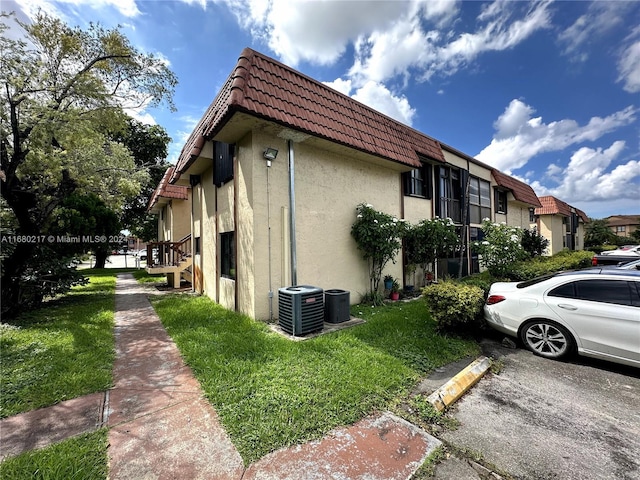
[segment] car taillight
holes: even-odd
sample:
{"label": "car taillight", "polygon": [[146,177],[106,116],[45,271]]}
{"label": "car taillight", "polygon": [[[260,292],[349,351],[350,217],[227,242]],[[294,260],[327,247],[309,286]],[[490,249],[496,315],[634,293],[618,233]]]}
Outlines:
{"label": "car taillight", "polygon": [[501,302],[507,299],[505,297],[501,295],[491,295],[487,298],[486,303],[488,305],[493,305]]}
{"label": "car taillight", "polygon": [[592,266],[597,266],[598,262],[597,258],[594,256],[592,259]]}

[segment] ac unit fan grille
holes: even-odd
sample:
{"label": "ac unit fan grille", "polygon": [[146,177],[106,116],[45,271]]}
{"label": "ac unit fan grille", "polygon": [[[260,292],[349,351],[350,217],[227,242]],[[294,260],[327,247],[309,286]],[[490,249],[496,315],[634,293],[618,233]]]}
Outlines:
{"label": "ac unit fan grille", "polygon": [[305,335],[317,331],[322,330],[324,321],[324,298],[322,288],[307,286],[299,287],[279,288],[278,298],[279,302],[279,325],[286,332],[293,335]]}

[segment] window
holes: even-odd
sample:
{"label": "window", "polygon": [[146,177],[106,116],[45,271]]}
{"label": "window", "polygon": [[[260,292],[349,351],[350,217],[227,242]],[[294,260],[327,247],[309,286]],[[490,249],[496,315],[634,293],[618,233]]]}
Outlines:
{"label": "window", "polygon": [[200,255],[200,237],[194,237],[194,254],[198,255],[199,253]]}
{"label": "window", "polygon": [[403,173],[404,189],[405,195],[412,196],[418,196],[424,198],[431,199],[431,184],[432,170],[431,165],[424,164],[423,167],[415,169],[410,172]]}
{"label": "window", "polygon": [[535,208],[529,208],[529,222],[531,223],[535,222]]}
{"label": "window", "polygon": [[594,279],[592,280],[582,280],[562,285],[552,290],[548,295],[553,297],[572,298],[582,300],[633,306],[631,288],[633,284],[625,280],[614,280]]}
{"label": "window", "polygon": [[626,226],[616,226],[616,232],[626,232]]}
{"label": "window", "polygon": [[234,232],[227,232],[220,234],[221,254],[221,273],[222,277],[233,279],[235,280],[236,276],[235,251]]}
{"label": "window", "polygon": [[233,167],[234,145],[220,142],[214,142],[215,155],[214,176],[214,183],[217,187],[221,187],[225,183],[233,179],[234,176]]}
{"label": "window", "polygon": [[438,180],[438,190],[436,212],[441,218],[450,218],[456,223],[461,223],[462,216],[461,211],[462,185],[460,170],[449,167],[439,167]]}
{"label": "window", "polygon": [[496,213],[507,214],[507,191],[495,190],[495,209]]}
{"label": "window", "polygon": [[471,177],[469,181],[469,216],[471,224],[480,224],[484,218],[490,218],[490,208],[491,204],[490,195],[490,183],[475,177]]}

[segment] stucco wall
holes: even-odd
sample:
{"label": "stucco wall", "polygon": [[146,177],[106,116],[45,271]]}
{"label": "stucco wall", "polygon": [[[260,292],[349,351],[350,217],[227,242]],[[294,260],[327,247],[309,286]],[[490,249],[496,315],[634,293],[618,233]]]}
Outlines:
{"label": "stucco wall", "polygon": [[189,197],[187,200],[177,199],[173,199],[170,203],[168,207],[171,211],[171,217],[170,236],[167,238],[173,241],[177,241],[191,233],[191,202],[190,198],[191,194],[191,190],[189,190]]}
{"label": "stucco wall", "polygon": [[[236,142],[234,179],[217,189],[213,184],[213,167],[201,173],[201,184],[194,188],[194,232],[201,232],[201,258],[195,257],[196,269],[202,265],[202,292],[229,309],[236,309],[258,319],[278,318],[277,296],[279,288],[291,285],[291,266],[289,177],[287,141],[271,133],[267,133],[259,126]],[[295,188],[295,232],[297,259],[297,284],[318,286],[326,290],[335,288],[351,291],[351,303],[358,303],[369,288],[368,267],[350,234],[358,203],[371,203],[375,208],[398,217],[404,212],[404,218],[413,223],[432,216],[432,200],[401,196],[401,167],[389,162],[365,161],[346,148],[333,146],[328,150],[322,141],[312,138],[293,143]],[[235,231],[237,255],[236,280],[220,278],[220,258],[219,233]],[[510,201],[509,211],[504,220],[511,224],[529,228],[529,207]],[[490,170],[449,154],[447,160],[460,168],[470,167],[472,175],[491,181]],[[384,273],[401,279],[403,271],[400,253],[395,264],[389,263]],[[269,167],[262,154],[267,147],[280,151]]]}
{"label": "stucco wall", "polygon": [[[222,279],[225,288],[237,288],[238,310],[250,316],[255,317],[255,269],[254,236],[255,221],[253,207],[253,171],[258,165],[254,163],[255,154],[252,142],[252,134],[250,133],[237,143],[235,148],[236,164],[234,181],[237,188],[236,196],[238,205],[237,212],[238,221],[235,229],[237,252],[236,281],[232,283],[230,279]],[[225,297],[229,297],[232,292],[224,290]]]}
{"label": "stucco wall", "polygon": [[530,222],[530,217],[529,208],[530,206],[516,201],[512,201],[513,197],[512,193],[508,193],[508,199],[506,221],[508,225],[525,229],[529,229],[536,226],[536,222]]}
{"label": "stucco wall", "polygon": [[[294,156],[296,237],[297,255],[297,283],[318,286],[324,289],[335,288],[349,290],[352,303],[357,303],[368,289],[368,269],[350,233],[351,226],[355,220],[355,208],[360,203],[370,203],[376,208],[396,216],[400,216],[400,172],[396,170],[367,163],[302,142],[293,144]],[[271,287],[273,294],[273,317],[277,318],[277,288],[289,286],[290,251],[289,236],[289,178],[287,141],[254,130],[250,148],[241,144],[239,159],[242,184],[248,193],[239,196],[244,222],[244,211],[253,213],[253,227],[254,317],[264,319],[269,317],[269,263],[271,263]],[[279,155],[268,168],[261,154],[268,147],[279,149]],[[399,263],[389,265],[386,272],[400,278],[403,266]],[[244,296],[240,310],[245,311],[252,309]],[[250,159],[244,154],[250,150],[253,157],[253,168],[249,168]],[[248,263],[239,274],[250,273]],[[269,229],[271,233],[271,248],[269,248]]]}
{"label": "stucco wall", "polygon": [[433,199],[426,199],[418,197],[406,196],[404,198],[404,218],[414,225],[424,219],[429,219],[433,218]]}
{"label": "stucco wall", "polygon": [[203,213],[203,189],[201,184],[192,187],[192,234],[193,238],[200,237],[200,253],[193,252],[193,273],[194,271],[193,286],[194,290],[199,293],[203,293],[203,258],[202,251],[204,247],[202,236],[202,227],[203,223],[202,219]]}
{"label": "stucco wall", "polygon": [[[216,189],[213,183],[213,168],[210,168],[201,174],[202,200],[202,234],[201,241],[202,263],[203,293],[213,299],[226,306],[228,305],[218,295],[218,289],[217,274],[219,266],[218,259],[218,231],[216,225]],[[223,201],[224,196],[218,192],[217,198],[218,202]],[[232,183],[229,183],[222,187],[227,190],[232,189]]]}
{"label": "stucco wall", "polygon": [[563,237],[565,234],[564,227],[562,221],[563,216],[555,215],[542,215],[538,217],[540,226],[539,233],[550,242],[545,255],[552,255],[563,250]]}

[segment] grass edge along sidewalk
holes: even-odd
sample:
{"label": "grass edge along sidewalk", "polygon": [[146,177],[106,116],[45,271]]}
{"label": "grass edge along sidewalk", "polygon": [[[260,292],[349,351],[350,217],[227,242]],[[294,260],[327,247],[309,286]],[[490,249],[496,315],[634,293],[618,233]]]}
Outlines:
{"label": "grass edge along sidewalk", "polygon": [[2,382],[0,386],[0,418],[56,404],[62,401],[109,389],[112,385],[112,371],[115,354],[114,331],[115,287],[117,270],[87,270],[88,284],[74,287],[69,294],[48,301],[43,308],[24,313],[9,323],[0,323],[0,362],[2,366]]}
{"label": "grass edge along sidewalk", "polygon": [[[264,375],[237,377],[238,382],[250,381],[257,396],[265,400],[281,399],[286,405],[293,405],[291,410],[279,411],[271,420],[280,423],[278,442],[284,446],[302,442],[306,439],[321,437],[332,426],[352,423],[371,411],[387,406],[403,396],[418,378],[434,368],[455,358],[476,353],[477,347],[474,343],[440,337],[433,333],[433,323],[427,316],[423,301],[413,304],[400,304],[374,309],[362,306],[355,307],[355,314],[368,320],[367,328],[354,329],[348,334],[333,334],[322,340],[302,343],[313,347],[292,346],[290,342],[267,332],[264,325],[232,312],[207,308],[205,317],[199,320],[209,323],[216,317],[213,323],[217,325],[209,334],[230,338],[238,337],[238,332],[218,328],[230,322],[246,322],[244,331],[240,331],[240,343],[232,355],[238,355],[239,362],[231,368],[250,369],[251,358],[261,364],[265,354],[272,359],[266,362]],[[65,465],[51,465],[51,449],[65,449],[66,441],[48,448],[10,459],[0,467],[0,471],[11,472],[13,464],[34,465],[48,465],[55,471],[68,471],[68,465],[75,465],[75,459],[61,454]],[[316,377],[316,384],[305,381],[299,388],[289,389],[286,384],[288,374],[293,373],[292,378],[299,378],[299,369],[305,362],[309,365],[321,365],[320,370],[333,370],[331,385],[317,393],[316,386],[324,380],[323,376]],[[241,442],[243,433],[253,429],[253,423],[261,421],[261,412],[254,416],[256,405],[251,402],[245,405],[237,403]],[[279,443],[262,445],[259,441],[245,452],[244,461],[248,463],[262,456],[262,452],[279,448]],[[318,416],[314,415],[311,423],[298,420],[305,412],[299,408],[305,404],[318,405],[317,411],[322,418],[318,424]],[[79,471],[99,471],[101,461],[88,455],[86,463],[73,468]],[[334,397],[340,398],[332,411],[323,409],[324,397]],[[349,398],[353,392],[348,382],[365,378],[356,387],[357,397]],[[219,380],[214,371],[206,383],[214,386]],[[377,380],[392,376],[392,381],[379,385]],[[206,298],[202,299],[207,307],[218,307]],[[292,371],[285,367],[297,362],[299,366]],[[97,447],[104,453],[107,446],[98,442]],[[374,375],[361,376],[373,367]],[[281,341],[290,346],[282,351]],[[177,297],[181,305],[187,298]],[[293,424],[301,428],[288,429]],[[296,422],[289,414],[299,417]],[[248,342],[241,342],[244,334]],[[74,446],[70,450],[80,450]]]}
{"label": "grass edge along sidewalk", "polygon": [[365,324],[302,342],[293,342],[270,331],[266,324],[224,309],[206,297],[173,295],[154,299],[152,303],[163,323],[197,378],[246,464],[250,464],[268,453],[281,448],[320,438],[335,427],[354,423],[374,411],[384,410],[407,396],[419,379],[435,368],[463,357],[476,355],[480,349],[474,341],[439,335],[435,330],[435,322],[430,318],[423,300],[386,305],[382,307],[355,306],[352,313],[367,320]]}

